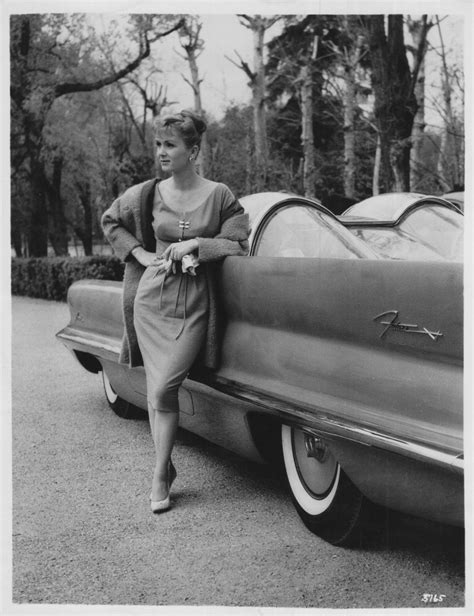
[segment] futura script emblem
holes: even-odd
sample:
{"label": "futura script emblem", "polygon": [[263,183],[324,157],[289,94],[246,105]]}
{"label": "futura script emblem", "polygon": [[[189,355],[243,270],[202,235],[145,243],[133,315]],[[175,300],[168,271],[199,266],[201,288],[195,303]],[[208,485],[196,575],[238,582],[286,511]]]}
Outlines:
{"label": "futura script emblem", "polygon": [[384,328],[379,337],[382,338],[391,330],[395,330],[400,332],[426,335],[430,337],[433,341],[437,341],[439,337],[444,335],[439,331],[432,331],[425,327],[415,324],[403,323],[399,321],[399,311],[395,310],[390,310],[377,315],[373,320],[380,323]]}

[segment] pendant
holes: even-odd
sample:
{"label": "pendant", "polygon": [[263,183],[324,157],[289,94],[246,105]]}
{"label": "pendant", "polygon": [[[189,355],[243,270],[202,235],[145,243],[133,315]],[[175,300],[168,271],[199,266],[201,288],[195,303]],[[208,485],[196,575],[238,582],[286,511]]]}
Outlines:
{"label": "pendant", "polygon": [[178,220],[178,228],[181,229],[181,238],[178,240],[180,241],[184,240],[184,236],[185,230],[189,229],[190,227],[190,221],[187,221],[183,219],[179,219],[181,220]]}

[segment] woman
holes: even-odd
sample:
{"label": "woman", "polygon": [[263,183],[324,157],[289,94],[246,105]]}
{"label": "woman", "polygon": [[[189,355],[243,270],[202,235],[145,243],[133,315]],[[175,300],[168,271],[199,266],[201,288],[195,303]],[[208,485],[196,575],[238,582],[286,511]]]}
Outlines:
{"label": "woman", "polygon": [[215,277],[212,263],[230,255],[245,255],[248,251],[248,216],[226,185],[201,178],[196,171],[195,163],[206,124],[200,117],[186,110],[159,121],[156,141],[160,166],[172,175],[161,182],[152,180],[130,188],[103,214],[102,223],[105,235],[118,255],[126,262],[123,293],[125,333],[120,360],[134,367],[143,363],[146,372],[148,410],[156,454],[151,493],[151,508],[153,512],[165,511],[170,505],[170,487],[176,476],[171,456],[178,424],[178,390],[201,350],[200,363],[212,369],[217,367],[218,336]]}

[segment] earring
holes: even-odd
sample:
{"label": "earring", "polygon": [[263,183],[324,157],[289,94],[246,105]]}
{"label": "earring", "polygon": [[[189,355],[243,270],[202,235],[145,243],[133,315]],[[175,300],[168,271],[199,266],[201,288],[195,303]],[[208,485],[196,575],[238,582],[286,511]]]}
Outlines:
{"label": "earring", "polygon": [[191,155],[189,158],[189,161],[193,161],[194,159],[193,155],[192,157]]}

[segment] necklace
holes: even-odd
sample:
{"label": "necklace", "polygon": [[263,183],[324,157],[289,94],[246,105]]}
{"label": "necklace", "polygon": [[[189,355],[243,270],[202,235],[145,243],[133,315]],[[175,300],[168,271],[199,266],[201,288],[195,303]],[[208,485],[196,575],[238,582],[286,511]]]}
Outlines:
{"label": "necklace", "polygon": [[184,240],[185,230],[189,229],[190,227],[190,222],[189,220],[187,221],[184,219],[185,213],[183,213],[183,218],[178,220],[178,228],[181,229],[181,239],[180,237],[178,241],[182,241]]}

